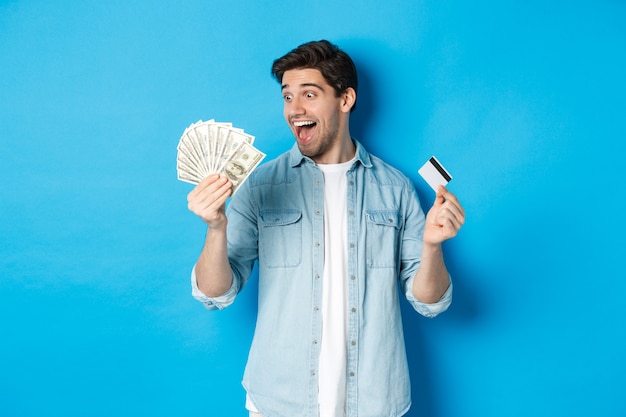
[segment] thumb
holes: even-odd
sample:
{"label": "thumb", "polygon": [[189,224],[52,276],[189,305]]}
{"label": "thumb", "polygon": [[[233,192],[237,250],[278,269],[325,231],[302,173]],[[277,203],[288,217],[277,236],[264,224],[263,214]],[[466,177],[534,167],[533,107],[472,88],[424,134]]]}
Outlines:
{"label": "thumb", "polygon": [[444,195],[446,191],[445,187],[441,185],[439,185],[437,189],[437,190],[433,206],[440,206],[445,202],[445,198]]}

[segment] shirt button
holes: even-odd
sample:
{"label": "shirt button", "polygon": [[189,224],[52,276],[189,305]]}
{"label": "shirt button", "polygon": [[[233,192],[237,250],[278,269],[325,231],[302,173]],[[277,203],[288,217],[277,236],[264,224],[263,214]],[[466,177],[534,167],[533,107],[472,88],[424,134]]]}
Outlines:
{"label": "shirt button", "polygon": [[352,248],[356,247],[355,246],[355,244],[354,243],[350,243],[349,247]]}
{"label": "shirt button", "polygon": [[356,341],[351,341],[351,345],[354,346],[356,346]]}
{"label": "shirt button", "polygon": [[350,278],[351,280],[355,280],[356,279],[355,275],[351,275]]}
{"label": "shirt button", "polygon": [[315,306],[314,309],[314,311],[319,311],[319,307]]}
{"label": "shirt button", "polygon": [[315,279],[319,279],[320,277],[319,273],[318,275],[317,273],[315,276]]}
{"label": "shirt button", "polygon": [[351,310],[353,313],[357,311],[356,308],[352,307],[354,308],[351,308]]}
{"label": "shirt button", "polygon": [[318,210],[316,210],[315,213],[316,215],[320,215],[320,211]]}
{"label": "shirt button", "polygon": [[354,181],[350,180],[352,181],[349,181],[349,185],[352,185],[350,186],[354,185]]}
{"label": "shirt button", "polygon": [[313,340],[312,343],[315,345],[318,343],[317,340]]}
{"label": "shirt button", "polygon": [[350,210],[349,213],[349,215],[354,215],[354,211],[352,210]]}
{"label": "shirt button", "polygon": [[351,372],[349,373],[350,377],[354,377],[355,375],[355,373],[353,372]]}
{"label": "shirt button", "polygon": [[320,245],[320,243],[319,242],[315,242],[315,247],[319,247]]}

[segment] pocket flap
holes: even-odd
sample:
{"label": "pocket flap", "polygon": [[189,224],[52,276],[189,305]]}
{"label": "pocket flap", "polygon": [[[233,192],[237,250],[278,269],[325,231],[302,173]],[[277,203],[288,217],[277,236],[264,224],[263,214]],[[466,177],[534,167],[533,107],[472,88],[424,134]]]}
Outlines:
{"label": "pocket flap", "polygon": [[278,210],[262,210],[260,213],[260,222],[265,226],[271,227],[272,226],[281,226],[296,223],[302,216],[301,210],[295,209],[282,209]]}
{"label": "pocket flap", "polygon": [[391,226],[397,229],[401,228],[402,221],[401,217],[397,210],[367,210],[366,212],[367,220],[372,223],[380,225]]}

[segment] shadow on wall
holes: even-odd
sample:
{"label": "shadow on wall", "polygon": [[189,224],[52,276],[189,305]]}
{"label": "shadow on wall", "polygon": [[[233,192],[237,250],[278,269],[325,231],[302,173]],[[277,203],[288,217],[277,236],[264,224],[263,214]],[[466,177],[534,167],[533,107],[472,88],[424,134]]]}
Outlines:
{"label": "shadow on wall", "polygon": [[[375,94],[375,87],[370,74],[365,63],[368,61],[359,59],[360,53],[354,53],[347,47],[342,44],[337,45],[348,52],[356,65],[358,76],[358,83],[357,102],[356,107],[350,117],[350,130],[352,137],[362,143],[369,150],[371,143],[367,143],[368,133],[368,125],[373,114],[375,114],[375,106],[378,100]],[[364,48],[362,46],[358,49]]]}

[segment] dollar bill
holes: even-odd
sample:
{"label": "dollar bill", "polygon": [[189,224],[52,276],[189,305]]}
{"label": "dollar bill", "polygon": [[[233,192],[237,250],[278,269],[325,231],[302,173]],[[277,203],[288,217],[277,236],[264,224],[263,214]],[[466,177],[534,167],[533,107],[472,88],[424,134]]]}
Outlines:
{"label": "dollar bill", "polygon": [[224,165],[223,172],[229,178],[233,185],[233,190],[232,194],[233,196],[249,176],[252,171],[256,168],[266,155],[247,142],[243,141],[235,151],[230,156]]}
{"label": "dollar bill", "polygon": [[212,119],[207,121],[200,120],[187,127],[182,134],[177,147],[177,176],[179,180],[193,184],[197,184],[212,173],[216,173],[228,176],[233,184],[233,195],[246,180],[250,174],[260,163],[267,156],[253,146],[255,137],[247,133],[242,129],[234,127],[229,122],[217,122]]}

